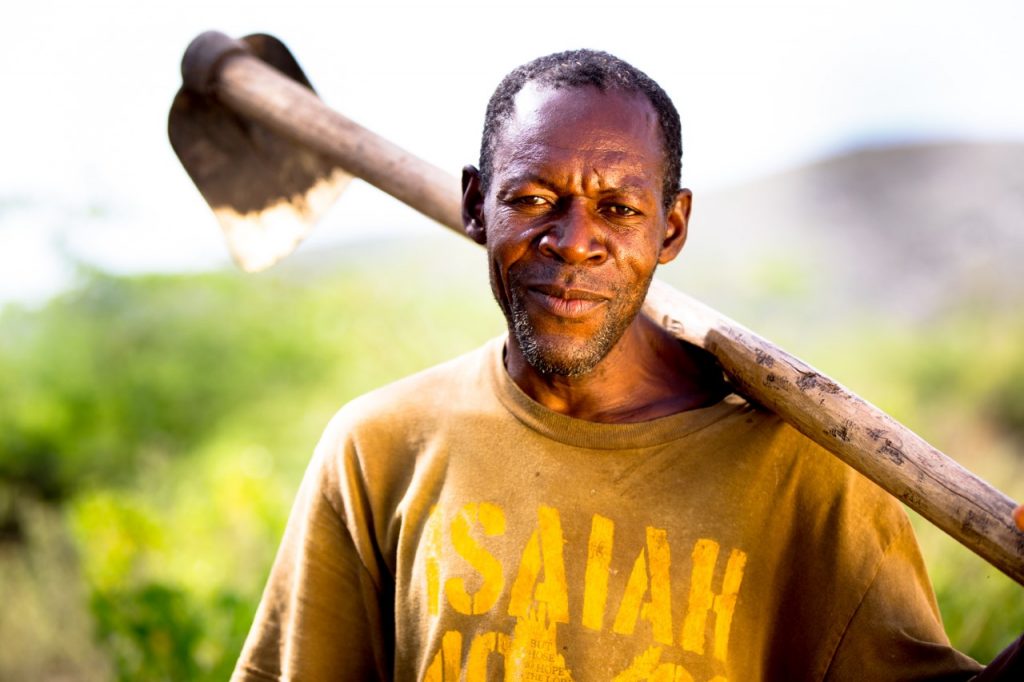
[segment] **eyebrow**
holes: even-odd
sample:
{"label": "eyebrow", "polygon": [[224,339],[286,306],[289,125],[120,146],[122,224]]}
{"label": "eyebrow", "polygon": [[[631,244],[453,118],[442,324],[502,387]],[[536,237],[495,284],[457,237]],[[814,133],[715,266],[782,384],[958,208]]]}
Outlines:
{"label": "eyebrow", "polygon": [[627,184],[603,190],[599,193],[602,195],[615,194],[649,194],[653,188],[647,188],[643,186],[635,184]]}
{"label": "eyebrow", "polygon": [[[537,185],[554,192],[558,189],[553,182],[539,175],[532,173],[511,176],[499,185],[499,189],[507,191],[511,187],[527,184]],[[600,195],[625,194],[638,194],[643,195],[651,193],[654,188],[635,183],[629,183],[598,191]]]}
{"label": "eyebrow", "polygon": [[505,190],[511,187],[528,184],[539,185],[547,189],[554,190],[555,187],[553,183],[541,176],[531,173],[522,173],[524,174],[515,175],[506,179],[499,185],[500,189]]}

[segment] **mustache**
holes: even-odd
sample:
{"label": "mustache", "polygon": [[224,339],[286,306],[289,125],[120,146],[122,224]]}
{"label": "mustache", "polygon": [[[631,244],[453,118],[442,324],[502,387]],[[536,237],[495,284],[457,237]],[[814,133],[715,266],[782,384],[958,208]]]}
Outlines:
{"label": "mustache", "polygon": [[611,285],[605,278],[598,275],[590,268],[578,267],[555,263],[532,263],[519,268],[514,268],[509,271],[509,282],[511,286],[516,287],[539,285],[554,285],[567,289],[580,289],[589,291],[614,293],[618,292],[618,287]]}

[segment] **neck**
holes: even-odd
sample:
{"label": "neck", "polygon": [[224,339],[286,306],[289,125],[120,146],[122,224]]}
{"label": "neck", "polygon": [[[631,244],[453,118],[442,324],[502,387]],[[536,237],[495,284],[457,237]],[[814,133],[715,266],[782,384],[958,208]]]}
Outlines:
{"label": "neck", "polygon": [[573,417],[589,421],[611,423],[641,422],[708,405],[725,395],[725,386],[718,374],[709,373],[706,368],[707,361],[697,356],[698,350],[681,343],[641,314],[633,322],[618,342],[592,371],[575,377],[540,373],[526,361],[513,335],[509,336],[506,365],[511,378],[528,396],[551,410]]}

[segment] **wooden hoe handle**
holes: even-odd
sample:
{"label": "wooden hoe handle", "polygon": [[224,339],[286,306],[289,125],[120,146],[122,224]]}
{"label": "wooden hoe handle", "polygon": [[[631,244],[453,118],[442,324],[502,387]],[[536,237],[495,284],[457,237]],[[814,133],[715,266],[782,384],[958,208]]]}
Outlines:
{"label": "wooden hoe handle", "polygon": [[[781,418],[870,479],[1019,583],[1024,585],[1024,534],[1016,529],[1012,516],[1015,505],[1009,498],[950,459],[893,418],[803,362],[716,311],[656,280],[645,302],[645,312],[675,336],[713,353],[740,393],[776,412]],[[213,31],[199,36],[188,49],[182,66],[186,87],[214,96],[229,109],[329,158],[346,170],[462,235],[459,182],[451,175],[405,151],[326,106],[310,89],[288,78],[246,51],[244,45]]]}

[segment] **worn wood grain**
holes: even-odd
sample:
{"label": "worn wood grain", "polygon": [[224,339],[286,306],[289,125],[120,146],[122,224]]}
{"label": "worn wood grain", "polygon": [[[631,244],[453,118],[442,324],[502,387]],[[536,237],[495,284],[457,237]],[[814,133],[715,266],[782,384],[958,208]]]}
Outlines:
{"label": "worn wood grain", "polygon": [[739,392],[777,413],[781,418],[870,479],[1019,583],[1024,585],[1024,534],[1017,530],[1012,515],[1015,505],[1012,500],[948,457],[905,426],[821,372],[711,308],[661,282],[654,281],[645,303],[645,312],[676,337],[703,348],[715,356]]}

